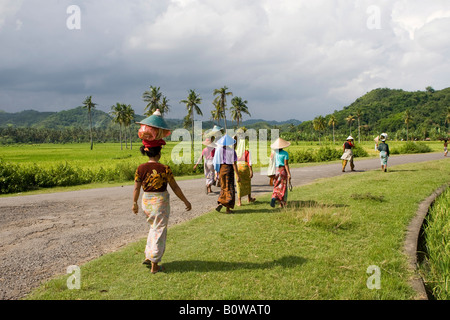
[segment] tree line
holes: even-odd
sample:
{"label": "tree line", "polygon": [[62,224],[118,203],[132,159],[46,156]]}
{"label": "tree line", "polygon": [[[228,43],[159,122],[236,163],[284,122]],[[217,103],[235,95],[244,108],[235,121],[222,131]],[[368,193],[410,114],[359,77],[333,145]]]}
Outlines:
{"label": "tree line", "polygon": [[[135,112],[131,105],[118,102],[111,107],[110,115],[112,116],[113,122],[119,124],[119,140],[121,144],[121,149],[123,149],[123,135],[125,140],[129,139],[131,148],[134,135],[131,124],[135,121]],[[160,87],[150,86],[149,90],[145,91],[142,96],[143,101],[147,103],[144,110],[144,115],[147,117],[151,115],[158,109],[163,117],[170,111],[169,99],[162,93]],[[234,96],[232,92],[228,90],[228,86],[213,90],[215,98],[213,102],[213,108],[210,119],[218,124],[222,119],[225,130],[227,125],[226,119],[227,103],[227,97]],[[186,99],[182,99],[179,103],[185,105],[187,113],[183,120],[183,125],[186,129],[192,126],[192,135],[194,131],[194,113],[203,117],[203,113],[199,105],[202,103],[202,97],[194,90],[190,89]],[[241,97],[237,96],[231,99],[231,106],[229,110],[231,115],[231,119],[236,122],[238,127],[242,119],[244,114],[251,116],[248,107],[248,101]],[[83,103],[83,107],[87,110],[89,117],[89,130],[91,149],[93,148],[93,130],[91,113],[97,104],[92,101],[92,96],[88,96]]]}
{"label": "tree line", "polygon": [[425,91],[407,92],[401,90],[385,89],[376,89],[359,98],[349,106],[326,116],[318,116],[295,127],[291,126],[286,134],[294,139],[317,140],[326,139],[335,142],[337,134],[341,140],[343,136],[352,135],[357,141],[369,140],[383,132],[387,132],[391,139],[408,141],[429,139],[435,140],[448,138],[448,134],[450,127],[450,88],[438,91],[428,86]]}

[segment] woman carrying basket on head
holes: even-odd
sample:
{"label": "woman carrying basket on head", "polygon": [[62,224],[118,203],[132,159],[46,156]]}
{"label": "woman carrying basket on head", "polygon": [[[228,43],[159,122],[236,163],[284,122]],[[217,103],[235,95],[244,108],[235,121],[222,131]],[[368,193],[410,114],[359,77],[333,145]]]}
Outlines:
{"label": "woman carrying basket on head", "polygon": [[[137,169],[135,175],[135,183],[133,195],[133,203],[132,210],[136,215],[139,210],[138,200],[140,195],[141,187],[144,192],[142,199],[142,208],[150,225],[145,252],[145,259],[143,263],[151,266],[151,272],[156,273],[165,269],[158,265],[165,251],[168,223],[170,212],[170,198],[166,187],[169,185],[177,197],[184,202],[187,211],[191,211],[191,203],[187,200],[182,191],[176,182],[169,166],[159,163],[161,156],[161,148],[166,144],[164,140],[159,138],[169,132],[164,121],[159,113],[156,113],[151,116],[143,120],[140,124],[149,128],[141,128],[140,137],[143,141],[143,145],[140,150],[142,154],[148,156],[148,162],[141,164]],[[166,130],[166,133],[161,134],[161,130]],[[144,139],[149,138],[153,140]]]}

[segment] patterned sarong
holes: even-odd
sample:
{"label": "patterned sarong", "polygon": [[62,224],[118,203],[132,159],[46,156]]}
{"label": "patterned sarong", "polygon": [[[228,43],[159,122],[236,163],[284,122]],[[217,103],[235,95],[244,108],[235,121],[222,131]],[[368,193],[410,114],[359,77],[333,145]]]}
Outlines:
{"label": "patterned sarong", "polygon": [[279,201],[282,205],[286,204],[288,192],[287,179],[287,172],[284,166],[283,167],[279,167],[276,174],[274,178],[274,187],[272,197]]}
{"label": "patterned sarong", "polygon": [[170,211],[170,198],[169,194],[166,190],[165,192],[144,192],[142,199],[142,207],[147,217],[150,227],[145,250],[145,258],[155,263],[160,262],[165,250],[166,245],[167,229]]}
{"label": "patterned sarong", "polygon": [[386,151],[381,151],[380,153],[380,157],[381,165],[387,165],[388,160],[389,156],[388,158],[387,153]]}
{"label": "patterned sarong", "polygon": [[204,170],[206,181],[206,186],[209,186],[214,184],[215,182],[215,174],[213,160],[211,159],[207,159],[209,160],[205,160],[204,165]]}
{"label": "patterned sarong", "polygon": [[240,182],[237,182],[236,185],[237,197],[240,198],[251,194],[251,185],[250,170],[247,162],[242,161],[238,161],[237,164],[238,171],[240,179]]}
{"label": "patterned sarong", "polygon": [[235,183],[233,165],[223,164],[220,167],[219,175],[219,179],[221,188],[220,194],[218,200],[218,204],[222,205],[227,208],[233,209],[235,205],[235,190],[234,181]]}

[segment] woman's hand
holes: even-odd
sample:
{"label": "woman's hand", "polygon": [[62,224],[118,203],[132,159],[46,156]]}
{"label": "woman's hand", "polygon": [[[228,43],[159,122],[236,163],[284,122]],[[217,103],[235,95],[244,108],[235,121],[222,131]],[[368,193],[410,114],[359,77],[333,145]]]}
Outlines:
{"label": "woman's hand", "polygon": [[134,204],[133,202],[132,211],[135,213],[133,214],[137,214],[139,210],[138,204],[135,202]]}
{"label": "woman's hand", "polygon": [[192,208],[191,203],[188,201],[185,202],[186,210],[186,211],[190,211]]}

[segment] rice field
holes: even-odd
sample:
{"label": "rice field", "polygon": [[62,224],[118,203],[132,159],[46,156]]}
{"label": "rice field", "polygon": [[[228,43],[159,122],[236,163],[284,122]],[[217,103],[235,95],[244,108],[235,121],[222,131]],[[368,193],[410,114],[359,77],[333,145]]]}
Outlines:
{"label": "rice field", "polygon": [[[134,177],[134,173],[138,165],[147,160],[139,151],[141,143],[127,144],[109,143],[95,144],[92,151],[88,142],[79,144],[47,144],[13,145],[0,146],[0,194],[8,194],[40,189],[103,183],[131,183]],[[328,142],[294,141],[287,150],[290,155],[291,167],[302,166],[308,163],[331,161],[338,161],[342,149],[342,142],[332,143]],[[178,178],[189,177],[201,177],[203,172],[202,166],[198,166],[194,172],[193,167],[195,162],[194,155],[190,155],[190,142],[168,142],[163,149],[161,162],[170,165],[174,173]],[[257,155],[252,154],[253,166],[256,170],[261,167],[267,165],[270,152],[269,142],[264,150],[258,150]],[[374,147],[374,142],[369,141],[358,144],[356,156],[365,157],[375,157],[379,155]],[[431,152],[437,152],[443,149],[441,142],[425,142]],[[391,152],[405,146],[405,142],[389,141]],[[198,144],[195,148],[196,152],[201,152],[202,145]]]}

